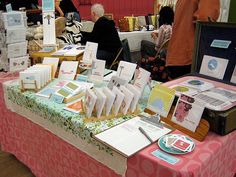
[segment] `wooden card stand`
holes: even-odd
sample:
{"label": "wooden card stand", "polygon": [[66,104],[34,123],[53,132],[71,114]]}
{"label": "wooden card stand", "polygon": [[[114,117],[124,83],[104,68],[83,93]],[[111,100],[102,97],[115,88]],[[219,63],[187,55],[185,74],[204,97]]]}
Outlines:
{"label": "wooden card stand", "polygon": [[[141,113],[140,109],[136,109],[134,112],[134,113],[129,112],[125,115],[121,113],[116,114],[118,115],[111,114],[107,116],[102,116],[98,118],[99,117],[94,117],[94,116],[92,117],[88,117],[90,118],[86,117],[83,121],[86,123],[101,121],[108,120],[118,118],[124,116],[133,116],[137,115]],[[83,113],[85,114],[84,107],[83,109]]]}
{"label": "wooden card stand", "polygon": [[[37,86],[36,80],[34,80],[34,83],[24,83],[22,79],[21,82],[21,92],[23,92],[27,90],[32,90],[36,92],[39,90]],[[34,85],[35,88],[33,89],[26,89],[24,86],[24,84],[30,84]]]}
{"label": "wooden card stand", "polygon": [[[172,127],[177,129],[193,138],[199,141],[203,141],[207,135],[208,132],[210,127],[208,121],[202,118],[195,132],[193,132],[171,121],[171,119],[174,111],[174,107],[173,106],[169,113],[167,118],[161,117],[161,121],[171,126]],[[157,113],[155,113],[150,110],[146,108],[144,111],[152,115]]]}

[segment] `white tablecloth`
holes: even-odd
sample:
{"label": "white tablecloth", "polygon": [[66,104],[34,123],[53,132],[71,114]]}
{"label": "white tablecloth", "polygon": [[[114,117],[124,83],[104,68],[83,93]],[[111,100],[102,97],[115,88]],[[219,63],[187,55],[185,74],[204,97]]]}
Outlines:
{"label": "white tablecloth", "polygon": [[126,38],[128,39],[128,41],[130,49],[131,52],[135,52],[140,51],[141,47],[141,41],[144,40],[152,41],[153,43],[153,38],[152,40],[151,35],[152,31],[134,31],[132,32],[119,32],[120,41],[121,40],[122,40]]}

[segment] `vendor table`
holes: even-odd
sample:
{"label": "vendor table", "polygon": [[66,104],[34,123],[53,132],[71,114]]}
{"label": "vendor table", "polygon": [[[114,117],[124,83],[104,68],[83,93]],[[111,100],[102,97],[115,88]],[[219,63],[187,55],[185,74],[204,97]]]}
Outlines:
{"label": "vendor table", "polygon": [[154,31],[133,31],[131,32],[120,32],[118,33],[120,38],[120,40],[122,40],[126,38],[128,39],[128,41],[130,49],[131,52],[135,52],[140,51],[141,47],[141,41],[143,40],[147,40],[153,42],[154,42],[152,38],[151,37],[151,33]]}
{"label": "vendor table", "polygon": [[32,65],[36,64],[37,63],[42,63],[44,57],[52,57],[59,58],[60,62],[63,61],[80,61],[82,58],[83,54],[80,54],[76,56],[54,56],[51,54],[55,52],[33,52],[30,56],[32,60]]}
{"label": "vendor table", "polygon": [[[120,118],[113,121],[105,121],[97,123],[82,124],[82,117],[62,110],[62,106],[58,104],[49,104],[47,100],[42,100],[36,97],[30,92],[21,93],[15,83],[9,80],[16,78],[17,74],[0,73],[0,95],[2,99],[0,101],[0,140],[2,149],[15,155],[21,161],[27,165],[37,177],[116,177],[120,176],[133,177],[229,177],[233,177],[236,172],[236,131],[224,136],[219,136],[211,131],[203,142],[194,141],[196,145],[195,150],[191,153],[184,155],[172,155],[180,160],[174,166],[154,156],[150,153],[160,148],[155,143],[127,159],[91,138],[90,134],[99,132],[113,125],[120,123],[129,117]],[[142,105],[147,98],[146,95],[141,101]],[[3,98],[5,94],[6,106]],[[6,105],[10,108],[13,112],[7,109]],[[176,129],[173,133],[180,133]]]}

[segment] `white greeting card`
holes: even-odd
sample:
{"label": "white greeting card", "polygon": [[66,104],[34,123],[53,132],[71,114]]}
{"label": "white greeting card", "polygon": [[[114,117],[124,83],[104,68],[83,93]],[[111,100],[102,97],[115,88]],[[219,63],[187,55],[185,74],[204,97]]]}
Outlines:
{"label": "white greeting card", "polygon": [[104,60],[99,60],[97,59],[93,61],[92,68],[92,73],[90,77],[91,80],[102,81],[103,81],[103,78],[105,69],[105,65],[106,61]]}
{"label": "white greeting card", "polygon": [[105,113],[107,117],[109,115],[113,104],[116,96],[108,87],[104,87],[103,90],[103,91],[106,96],[105,109]]}
{"label": "white greeting card", "polygon": [[[41,87],[41,80],[40,76],[41,76],[39,71],[23,71],[19,73],[19,82],[20,88],[29,89],[40,89]],[[36,82],[36,86],[35,84]]]}
{"label": "white greeting card", "polygon": [[55,15],[54,11],[50,11],[52,12],[44,12],[43,15],[43,45],[54,45],[52,46],[56,45],[56,38],[55,21]]}
{"label": "white greeting card", "polygon": [[10,28],[25,27],[24,19],[25,13],[26,12],[13,11],[12,12],[2,13],[3,17],[4,24],[6,29]]}
{"label": "white greeting card", "polygon": [[28,68],[24,71],[31,72],[37,72],[40,76],[40,85],[41,83],[40,88],[46,85],[47,81],[46,83],[46,74],[44,69],[43,68],[39,68],[35,67],[37,68],[33,67],[29,67],[31,68]]}
{"label": "white greeting card", "polygon": [[122,102],[124,98],[124,95],[115,85],[112,90],[112,91],[115,95],[114,108],[113,106],[114,110],[114,115],[117,115],[120,109]]}
{"label": "white greeting card", "polygon": [[13,28],[13,29],[11,28],[6,30],[6,42],[7,44],[11,43],[15,43],[25,41],[26,39],[26,28],[24,27],[20,27],[22,28]]}
{"label": "white greeting card", "polygon": [[54,78],[58,67],[59,59],[60,58],[56,58],[44,57],[43,62],[41,63],[46,64],[52,64],[53,65],[52,78]]}
{"label": "white greeting card", "polygon": [[119,64],[118,68],[117,69],[117,76],[122,78],[128,81],[132,80],[135,70],[137,66],[137,64],[132,63],[124,61],[120,61]]}
{"label": "white greeting card", "polygon": [[141,94],[140,90],[138,90],[135,86],[131,84],[127,84],[126,86],[134,95],[133,99],[130,106],[130,110],[132,113],[136,110],[138,102],[141,96]]}
{"label": "white greeting card", "polygon": [[120,90],[124,95],[124,98],[121,105],[121,110],[124,115],[127,114],[128,109],[129,109],[134,96],[134,93],[133,93],[128,89],[124,86],[122,86],[121,85]]}
{"label": "white greeting card", "polygon": [[122,85],[124,85],[128,83],[129,82],[125,79],[118,76],[112,76],[107,86],[108,88],[112,90],[114,86],[118,87],[118,88]]}
{"label": "white greeting card", "polygon": [[142,93],[144,89],[148,82],[149,82],[150,76],[151,73],[142,68],[140,68],[136,70],[134,79],[134,83],[133,85],[138,88]]}
{"label": "white greeting card", "polygon": [[92,64],[92,61],[96,59],[97,50],[98,46],[98,43],[90,42],[86,42],[86,44],[84,54],[81,62],[85,64]]}
{"label": "white greeting card", "polygon": [[203,104],[194,98],[189,96],[185,95],[182,94],[179,99],[175,108],[175,110],[171,120],[179,125],[183,126],[184,127],[193,132],[195,132],[196,129],[199,124],[202,114],[204,110],[204,106],[201,106],[205,104]]}
{"label": "white greeting card", "polygon": [[208,76],[215,77],[213,78],[223,79],[228,63],[228,60],[226,59],[216,57],[212,56],[204,55],[203,57],[202,64],[200,70],[200,74],[202,74]]}
{"label": "white greeting card", "polygon": [[63,79],[74,80],[76,73],[77,73],[78,61],[63,61],[60,67],[58,78]]}
{"label": "white greeting card", "polygon": [[45,72],[46,82],[50,82],[52,79],[51,75],[52,71],[52,66],[51,65],[41,64],[37,64],[32,67],[36,67],[40,68],[40,67],[45,69]]}
{"label": "white greeting card", "polygon": [[101,88],[96,88],[95,91],[96,97],[97,95],[97,100],[95,106],[98,119],[101,115],[106,101],[106,96],[103,92]]}
{"label": "white greeting card", "polygon": [[230,82],[234,83],[235,85],[236,83],[236,65],[234,68],[233,74],[232,74]]}
{"label": "white greeting card", "polygon": [[24,56],[27,54],[27,46],[28,42],[26,41],[23,42],[10,44],[8,44],[8,58],[13,58],[17,57]]}
{"label": "white greeting card", "polygon": [[9,71],[12,72],[23,70],[27,68],[28,66],[28,62],[29,56],[27,55],[28,56],[14,58],[10,58],[9,61]]}
{"label": "white greeting card", "polygon": [[91,89],[87,89],[86,91],[85,100],[85,109],[86,115],[87,117],[91,117],[92,113],[93,110],[97,99],[97,97]]}

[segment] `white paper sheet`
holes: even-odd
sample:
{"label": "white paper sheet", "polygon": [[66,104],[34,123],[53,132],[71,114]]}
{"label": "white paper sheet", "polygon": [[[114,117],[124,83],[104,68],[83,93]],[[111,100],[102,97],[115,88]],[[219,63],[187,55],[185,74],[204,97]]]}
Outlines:
{"label": "white paper sheet", "polygon": [[99,134],[95,135],[96,139],[97,139],[108,145],[117,151],[126,156],[129,157],[150,144],[151,144],[149,140],[139,131],[139,127],[142,127],[153,141],[157,140],[162,136],[166,134],[172,130],[169,129],[164,127],[160,128],[151,124],[140,119],[140,117],[136,117],[107,130]]}

